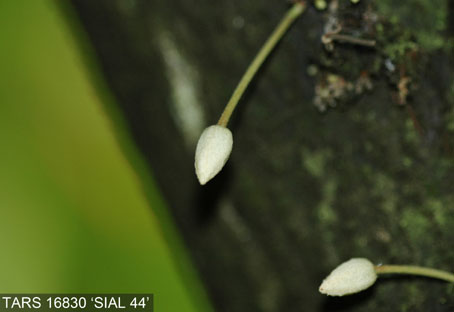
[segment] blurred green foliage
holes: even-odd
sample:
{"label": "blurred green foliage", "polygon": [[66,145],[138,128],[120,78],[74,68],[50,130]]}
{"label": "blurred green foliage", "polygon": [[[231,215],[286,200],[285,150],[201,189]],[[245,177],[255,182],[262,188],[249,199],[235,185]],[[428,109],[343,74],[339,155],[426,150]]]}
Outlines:
{"label": "blurred green foliage", "polygon": [[[133,169],[118,143],[111,123],[103,108],[105,99],[111,98],[106,90],[95,90],[90,72],[82,59],[79,47],[58,5],[52,0],[0,0],[0,244],[2,252],[0,259],[0,292],[104,292],[154,292],[156,311],[202,311],[208,306],[202,297],[194,296],[190,281],[184,281],[171,256],[179,246],[170,246],[164,236],[166,224],[160,224],[153,211],[166,210],[152,181],[144,186],[138,175]],[[199,282],[193,277],[192,284],[197,289]],[[145,186],[152,195],[142,192]]]}

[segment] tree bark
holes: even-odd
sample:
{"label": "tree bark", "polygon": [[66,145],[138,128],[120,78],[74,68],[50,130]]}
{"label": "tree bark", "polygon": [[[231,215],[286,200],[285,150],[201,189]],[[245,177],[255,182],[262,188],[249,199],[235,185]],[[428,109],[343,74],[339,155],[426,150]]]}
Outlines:
{"label": "tree bark", "polygon": [[[347,1],[331,1],[325,11],[319,11],[310,6],[268,59],[239,105],[230,124],[234,137],[233,152],[224,170],[204,187],[199,186],[194,173],[193,160],[197,135],[207,126],[215,123],[242,73],[285,12],[286,1],[98,0],[72,0],[73,4],[90,38],[109,84],[128,123],[136,143],[150,165],[217,311],[454,311],[454,287],[443,282],[417,278],[384,278],[371,289],[350,297],[328,298],[318,293],[318,287],[325,276],[338,264],[353,257],[365,257],[376,263],[413,264],[454,271],[454,104],[452,1],[360,1],[357,5]],[[333,33],[356,39],[376,41],[372,47],[336,39]],[[320,41],[324,35],[333,40],[325,44]]]}

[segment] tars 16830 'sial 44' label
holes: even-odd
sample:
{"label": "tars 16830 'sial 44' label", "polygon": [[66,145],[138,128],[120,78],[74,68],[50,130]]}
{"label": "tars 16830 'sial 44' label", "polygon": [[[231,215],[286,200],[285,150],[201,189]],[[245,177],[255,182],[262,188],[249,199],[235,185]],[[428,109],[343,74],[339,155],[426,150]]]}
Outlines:
{"label": "tars 16830 'sial 44' label", "polygon": [[19,311],[51,312],[51,311],[86,312],[133,312],[131,311],[153,312],[153,294],[0,294],[0,311],[10,311],[14,312]]}

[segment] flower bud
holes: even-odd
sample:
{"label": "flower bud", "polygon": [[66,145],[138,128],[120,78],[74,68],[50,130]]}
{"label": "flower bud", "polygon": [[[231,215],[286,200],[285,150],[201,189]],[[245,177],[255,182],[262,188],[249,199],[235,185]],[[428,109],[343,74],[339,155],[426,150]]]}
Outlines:
{"label": "flower bud", "polygon": [[233,139],[231,131],[225,127],[217,125],[213,125],[205,129],[201,135],[197,144],[195,158],[195,168],[197,177],[201,185],[205,184],[215,176],[223,167],[228,159],[232,149]]}
{"label": "flower bud", "polygon": [[331,273],[322,283],[319,289],[321,293],[331,296],[342,296],[359,292],[371,286],[376,281],[377,277],[374,266],[368,259],[362,258],[353,258],[348,261],[343,263],[336,268]]}

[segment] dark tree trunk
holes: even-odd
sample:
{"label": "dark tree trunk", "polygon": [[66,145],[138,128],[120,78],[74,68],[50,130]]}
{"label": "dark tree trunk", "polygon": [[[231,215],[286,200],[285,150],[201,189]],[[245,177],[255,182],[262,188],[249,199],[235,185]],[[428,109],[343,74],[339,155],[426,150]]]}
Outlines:
{"label": "dark tree trunk", "polygon": [[[413,278],[385,278],[372,288],[360,294],[336,299],[324,297],[317,292],[322,280],[335,266],[352,257],[366,257],[377,263],[414,264],[454,271],[454,140],[453,1],[436,0],[389,1],[331,1],[327,10],[319,11],[310,6],[282,41],[261,70],[234,114],[230,126],[235,137],[231,159],[220,175],[203,187],[199,186],[194,175],[193,161],[196,139],[204,127],[215,123],[241,75],[261,45],[285,12],[286,1],[100,0],[72,0],[73,4],[91,40],[109,84],[128,123],[137,144],[150,165],[217,311],[454,311],[454,287],[438,281]],[[335,40],[324,46],[320,37],[337,30],[350,38],[376,40],[373,47]]]}

